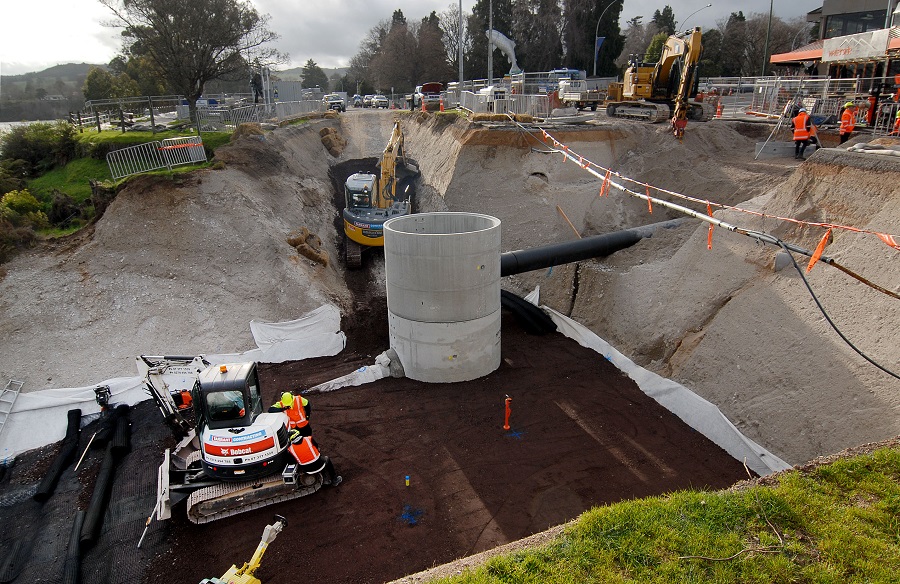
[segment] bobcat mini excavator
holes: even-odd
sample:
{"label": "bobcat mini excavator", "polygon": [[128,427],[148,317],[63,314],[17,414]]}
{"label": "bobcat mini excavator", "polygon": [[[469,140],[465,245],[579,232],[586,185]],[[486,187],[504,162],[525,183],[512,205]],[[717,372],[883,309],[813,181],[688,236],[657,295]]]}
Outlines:
{"label": "bobcat mini excavator", "polygon": [[324,482],[320,472],[310,475],[297,472],[289,451],[288,418],[284,412],[264,412],[256,362],[235,363],[212,366],[201,357],[157,356],[137,357],[137,367],[144,380],[144,386],[156,403],[179,442],[171,451],[167,449],[158,473],[157,502],[154,513],[158,520],[170,519],[173,506],[187,499],[187,514],[190,521],[201,524],[311,494],[319,490]]}
{"label": "bobcat mini excavator", "polygon": [[394,124],[392,133],[379,162],[380,174],[356,173],[347,178],[345,185],[345,205],[343,213],[345,260],[348,268],[355,269],[362,267],[362,251],[367,248],[384,246],[383,225],[389,219],[410,214],[412,210],[412,182],[419,171],[413,162],[406,159],[404,150],[402,130],[399,121]]}
{"label": "bobcat mini excavator", "polygon": [[662,50],[659,60],[656,64],[641,63],[633,60],[625,72],[622,83],[610,83],[607,107],[607,117],[642,119],[653,123],[671,119],[676,136],[681,138],[688,120],[709,121],[714,116],[714,109],[707,103],[691,100],[697,78],[697,69],[702,50],[702,35],[700,27],[696,27],[691,31],[676,35],[669,36]]}

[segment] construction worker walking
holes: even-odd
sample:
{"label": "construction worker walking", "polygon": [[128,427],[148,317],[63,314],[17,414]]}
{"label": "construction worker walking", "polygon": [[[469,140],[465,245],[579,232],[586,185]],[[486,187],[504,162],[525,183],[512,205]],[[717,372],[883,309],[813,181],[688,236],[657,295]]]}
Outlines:
{"label": "construction worker walking", "polygon": [[330,458],[321,454],[315,440],[309,435],[303,436],[299,430],[293,430],[290,435],[291,443],[289,449],[292,455],[297,462],[299,471],[311,475],[319,472],[323,473],[323,484],[336,487],[343,481],[342,477],[336,474],[336,470]]}
{"label": "construction worker walking", "polygon": [[899,109],[895,115],[895,122],[892,131],[888,135],[900,135],[900,111]]}
{"label": "construction worker walking", "polygon": [[845,108],[841,117],[840,127],[839,131],[840,135],[840,144],[845,143],[850,137],[855,128],[856,115],[857,111],[857,106],[852,102],[847,102],[844,107]]}
{"label": "construction worker walking", "polygon": [[288,431],[297,430],[304,436],[312,436],[311,427],[309,422],[311,414],[311,406],[306,398],[300,395],[295,396],[290,392],[283,392],[280,399],[269,408],[268,412],[285,412],[289,419],[287,427]]}
{"label": "construction worker walking", "polygon": [[804,153],[806,148],[810,142],[810,138],[811,120],[805,108],[800,108],[799,111],[792,121],[793,125],[793,139],[795,143],[795,159],[803,159]]}

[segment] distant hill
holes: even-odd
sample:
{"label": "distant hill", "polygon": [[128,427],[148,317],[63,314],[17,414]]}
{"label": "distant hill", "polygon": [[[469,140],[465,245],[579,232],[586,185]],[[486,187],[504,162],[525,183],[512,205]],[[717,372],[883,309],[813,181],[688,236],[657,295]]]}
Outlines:
{"label": "distant hill", "polygon": [[3,75],[2,79],[4,83],[25,82],[49,79],[76,82],[82,83],[92,67],[107,68],[105,64],[69,63],[54,66],[38,72],[32,72],[16,75]]}

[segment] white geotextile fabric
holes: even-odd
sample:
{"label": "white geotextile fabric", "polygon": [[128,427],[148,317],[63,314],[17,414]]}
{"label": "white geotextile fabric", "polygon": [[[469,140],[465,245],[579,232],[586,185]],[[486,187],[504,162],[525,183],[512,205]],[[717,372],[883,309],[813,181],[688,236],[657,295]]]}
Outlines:
{"label": "white geotextile fabric", "polygon": [[372,382],[390,376],[390,359],[385,352],[378,355],[375,360],[375,364],[371,365],[363,366],[351,373],[315,386],[302,393],[321,393],[333,391],[342,387],[357,386]]}
{"label": "white geotextile fabric", "polygon": [[[68,421],[67,411],[80,407],[83,417],[99,413],[100,409],[95,400],[94,387],[109,385],[111,394],[110,403],[134,405],[151,397],[144,389],[140,376],[109,379],[86,387],[53,389],[20,394],[0,434],[0,461],[12,458],[20,453],[61,440],[65,435]],[[295,320],[277,323],[250,322],[250,328],[258,348],[243,353],[203,355],[213,365],[238,361],[252,361],[272,363],[338,354],[345,347],[346,337],[340,329],[340,312],[335,306],[325,305]]]}

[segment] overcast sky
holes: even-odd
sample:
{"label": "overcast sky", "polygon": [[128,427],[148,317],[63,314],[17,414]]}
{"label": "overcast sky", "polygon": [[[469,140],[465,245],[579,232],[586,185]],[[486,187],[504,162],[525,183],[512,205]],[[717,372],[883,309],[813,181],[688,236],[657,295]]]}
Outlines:
{"label": "overcast sky", "polygon": [[[9,75],[41,70],[54,65],[73,62],[108,63],[120,47],[118,30],[105,27],[100,23],[110,20],[110,12],[96,0],[13,0],[5,3],[0,11],[3,23],[0,33],[0,74]],[[433,11],[441,12],[460,3],[447,0],[252,0],[259,13],[271,15],[271,28],[282,37],[275,43],[278,50],[289,53],[293,66],[299,66],[311,58],[324,68],[347,66],[366,33],[381,20],[389,19],[395,9],[400,8],[409,20],[420,19]],[[709,28],[732,12],[742,10],[745,15],[769,12],[770,2],[774,2],[774,14],[786,20],[799,16],[822,6],[822,0],[625,0],[620,25],[635,15],[642,15],[647,23],[655,10],[670,4],[681,25]],[[462,0],[463,11],[469,14],[476,0]]]}

